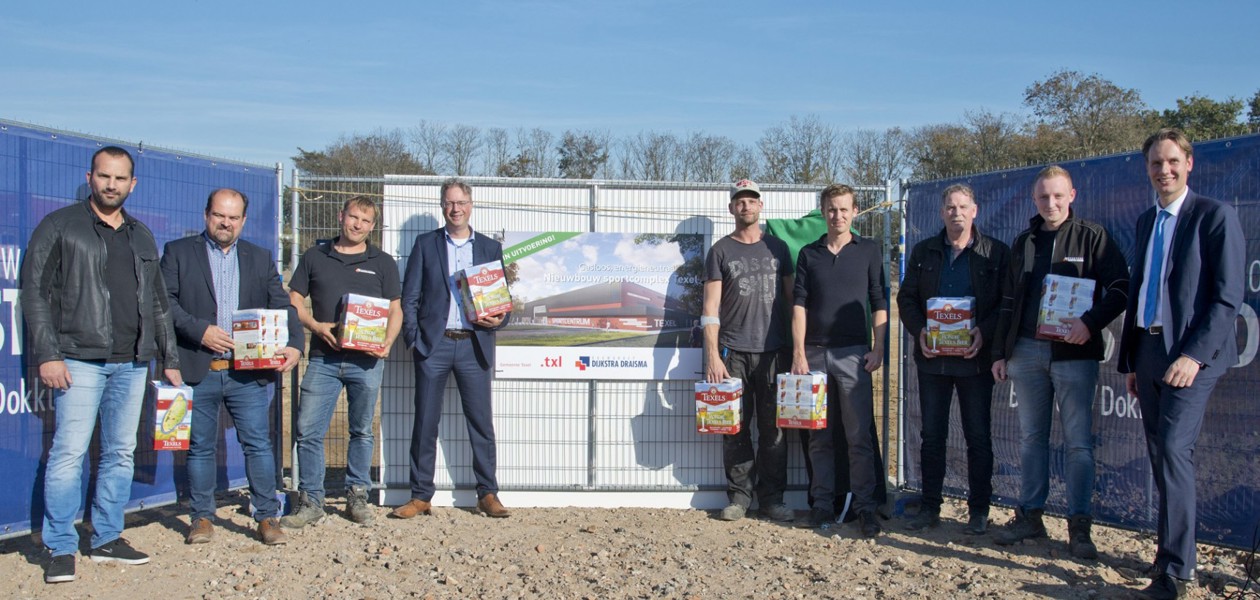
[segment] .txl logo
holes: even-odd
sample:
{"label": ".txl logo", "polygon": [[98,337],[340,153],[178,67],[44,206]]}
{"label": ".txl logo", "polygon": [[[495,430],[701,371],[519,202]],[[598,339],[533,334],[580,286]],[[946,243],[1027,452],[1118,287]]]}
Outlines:
{"label": ".txl logo", "polygon": [[555,368],[562,367],[563,363],[562,356],[557,356],[555,357],[544,357],[543,368]]}

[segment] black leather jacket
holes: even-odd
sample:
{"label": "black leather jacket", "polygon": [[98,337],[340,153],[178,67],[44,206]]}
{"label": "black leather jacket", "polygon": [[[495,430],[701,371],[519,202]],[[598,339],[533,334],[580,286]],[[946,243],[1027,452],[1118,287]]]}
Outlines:
{"label": "black leather jacket", "polygon": [[[106,270],[106,244],[95,231],[96,217],[87,200],[57,210],[47,215],[34,230],[22,261],[20,297],[30,342],[26,354],[36,365],[68,358],[82,360],[107,360],[111,355],[113,336],[108,287],[104,279]],[[130,228],[130,239],[135,261],[140,331],[137,360],[145,361],[160,358],[163,368],[179,368],[175,334],[159,265],[155,238],[146,226],[123,211],[124,227]]]}

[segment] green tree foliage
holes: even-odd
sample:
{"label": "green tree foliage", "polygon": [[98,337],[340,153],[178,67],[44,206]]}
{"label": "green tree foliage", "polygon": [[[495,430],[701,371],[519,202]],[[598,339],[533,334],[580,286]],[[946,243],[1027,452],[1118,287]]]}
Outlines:
{"label": "green tree foliage", "polygon": [[609,136],[605,133],[595,132],[583,132],[565,131],[557,150],[560,158],[558,164],[561,177],[569,179],[592,179],[609,160],[608,143]]}
{"label": "green tree foliage", "polygon": [[387,174],[433,174],[423,168],[418,160],[408,149],[400,129],[388,130],[378,130],[370,134],[343,135],[324,149],[317,151],[308,151],[299,147],[297,156],[292,157],[295,167],[305,173],[319,175],[360,176],[381,176]]}
{"label": "green tree foliage", "polygon": [[1159,116],[1162,126],[1181,128],[1192,140],[1202,140],[1239,135],[1247,132],[1247,126],[1239,121],[1245,103],[1232,97],[1223,101],[1216,101],[1198,94],[1176,100],[1176,109],[1166,109]]}
{"label": "green tree foliage", "polygon": [[1069,150],[1078,155],[1100,154],[1139,147],[1146,132],[1146,123],[1143,117],[1145,106],[1137,89],[1123,88],[1096,74],[1085,75],[1078,71],[1063,70],[1053,74],[1044,81],[1035,82],[1025,90],[1024,102],[1038,121],[1067,133],[1072,144]]}
{"label": "green tree foliage", "polygon": [[1248,104],[1248,123],[1252,128],[1260,127],[1260,91],[1257,92],[1250,100]]}

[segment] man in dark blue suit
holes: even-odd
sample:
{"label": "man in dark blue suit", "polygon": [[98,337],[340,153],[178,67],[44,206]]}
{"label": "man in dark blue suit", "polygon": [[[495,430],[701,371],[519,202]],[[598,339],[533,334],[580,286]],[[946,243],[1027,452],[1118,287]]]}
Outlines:
{"label": "man in dark blue suit", "polygon": [[1208,399],[1218,379],[1238,361],[1234,322],[1244,298],[1245,240],[1236,211],[1230,206],[1188,190],[1187,178],[1193,167],[1193,148],[1183,132],[1175,129],[1162,129],[1146,140],[1143,149],[1149,177],[1156,193],[1156,204],[1139,216],[1128,303],[1120,348],[1119,370],[1127,375],[1127,390],[1139,400],[1154,478],[1159,492],[1156,553],[1152,583],[1142,592],[1149,598],[1179,598],[1185,595],[1185,582],[1193,578],[1196,561],[1195,531],[1196,517],[1194,447],[1202,425]]}
{"label": "man in dark blue suit", "polygon": [[495,365],[495,330],[505,324],[506,316],[493,316],[471,321],[465,316],[455,274],[468,267],[503,259],[501,243],[474,232],[468,224],[472,210],[471,187],[454,177],[443,183],[440,195],[445,227],[418,236],[407,260],[402,290],[403,336],[415,359],[415,414],[410,451],[411,499],[391,513],[398,519],[429,513],[434,492],[434,476],[437,438],[446,381],[454,372],[471,442],[479,510],[488,516],[501,518],[511,516],[498,498],[495,439],[491,406],[491,381]]}
{"label": "man in dark blue suit", "polygon": [[[183,379],[193,387],[191,436],[187,462],[191,499],[191,527],[186,543],[206,543],[212,539],[217,471],[216,453],[220,407],[225,407],[233,420],[246,460],[246,471],[260,539],[267,545],[283,544],[286,540],[278,522],[280,506],[276,496],[275,460],[270,435],[271,398],[265,385],[275,380],[275,372],[287,372],[297,364],[305,340],[302,327],[286,293],[270,251],[240,239],[249,199],[239,191],[221,188],[210,193],[205,210],[206,231],[167,243],[160,263],[172,311]],[[247,309],[288,309],[288,345],[282,350],[285,362],[274,370],[233,370],[232,312]]]}

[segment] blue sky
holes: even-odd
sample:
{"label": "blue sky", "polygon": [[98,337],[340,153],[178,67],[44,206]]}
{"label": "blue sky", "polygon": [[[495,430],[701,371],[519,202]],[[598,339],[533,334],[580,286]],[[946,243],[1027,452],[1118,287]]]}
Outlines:
{"label": "blue sky", "polygon": [[683,134],[699,130],[751,144],[767,127],[811,113],[844,130],[954,122],[969,108],[1022,113],[1023,88],[1063,67],[1101,75],[1119,85],[1138,89],[1149,107],[1164,109],[1188,94],[1249,99],[1260,87],[1260,2],[1030,2],[705,2],[681,0],[390,2],[143,2],[12,2],[0,17],[0,117],[197,153],[265,164],[288,162],[298,147],[318,150],[342,134],[416,125],[421,120],[482,127],[607,130],[618,136],[650,130]]}

